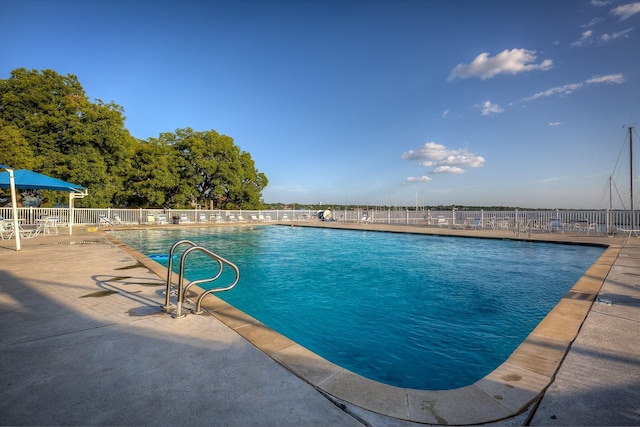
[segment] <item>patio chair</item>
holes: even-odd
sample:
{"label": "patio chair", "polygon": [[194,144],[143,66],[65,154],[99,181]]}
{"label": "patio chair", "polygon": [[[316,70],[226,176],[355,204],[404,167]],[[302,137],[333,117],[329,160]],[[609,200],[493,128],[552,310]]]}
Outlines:
{"label": "patio chair", "polygon": [[42,232],[49,235],[52,231],[56,234],[59,234],[59,231],[57,225],[59,221],[59,217],[55,216],[44,216],[38,221],[40,225],[41,223],[42,228]]}
{"label": "patio chair", "polygon": [[166,224],[168,223],[166,215],[164,213],[162,214],[158,214],[156,218],[155,217],[155,222],[159,223],[160,224]]}
{"label": "patio chair", "polygon": [[199,214],[198,218],[199,222],[207,222],[207,218],[205,214],[204,213],[200,213],[202,214]]}
{"label": "patio chair", "polygon": [[495,229],[500,230],[508,230],[510,227],[510,219],[508,218],[503,218],[501,219],[497,219],[495,223]]}
{"label": "patio chair", "polygon": [[576,232],[584,232],[588,234],[589,229],[589,225],[588,221],[584,220],[579,220],[575,222],[573,227]]}
{"label": "patio chair", "polygon": [[191,221],[186,213],[181,213],[180,216],[179,222],[182,223],[188,223]]}

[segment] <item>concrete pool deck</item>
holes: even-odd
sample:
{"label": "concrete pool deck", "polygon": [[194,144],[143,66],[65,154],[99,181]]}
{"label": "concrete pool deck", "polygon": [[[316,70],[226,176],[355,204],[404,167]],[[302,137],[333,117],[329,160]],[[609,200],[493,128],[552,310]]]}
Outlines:
{"label": "concrete pool deck", "polygon": [[[104,233],[78,227],[72,235],[46,235],[22,241],[22,251],[14,252],[14,241],[0,241],[0,425],[325,425],[412,425],[407,420],[426,424],[571,425],[640,425],[640,239],[569,234],[533,234],[531,240],[606,244],[611,246],[503,365],[474,385],[455,390],[435,392],[400,389],[366,380],[325,361],[213,296],[205,299],[208,315],[174,319],[162,311],[165,268],[134,251],[111,241]],[[351,228],[503,238],[515,237],[512,232],[350,224]],[[345,227],[335,223],[313,223],[322,226]]]}

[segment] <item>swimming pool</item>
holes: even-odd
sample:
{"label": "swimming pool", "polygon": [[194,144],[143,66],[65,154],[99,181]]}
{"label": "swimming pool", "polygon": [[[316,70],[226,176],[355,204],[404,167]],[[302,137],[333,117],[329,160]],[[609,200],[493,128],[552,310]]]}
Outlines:
{"label": "swimming pool", "polygon": [[[236,289],[218,296],[319,355],[358,374],[388,384],[409,388],[439,390],[465,386],[483,377],[502,363],[602,252],[603,248],[517,241],[290,227],[216,228],[159,229],[113,232],[114,237],[146,254],[165,253],[174,241],[187,238],[212,250],[237,264],[241,271],[241,280]],[[196,266],[186,270],[190,280],[206,277],[206,273]]]}

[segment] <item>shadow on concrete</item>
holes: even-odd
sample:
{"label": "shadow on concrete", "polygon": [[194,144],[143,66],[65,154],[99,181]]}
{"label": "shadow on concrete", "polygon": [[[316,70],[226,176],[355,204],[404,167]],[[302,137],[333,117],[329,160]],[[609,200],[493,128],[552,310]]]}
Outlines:
{"label": "shadow on concrete", "polygon": [[0,274],[0,374],[0,425],[190,425],[268,425],[360,425],[310,386],[296,378],[213,318],[192,316],[177,320],[167,315],[131,316],[131,310],[159,307],[160,303],[142,292],[156,282],[148,277],[99,275],[76,285],[53,279],[24,279],[4,270]]}

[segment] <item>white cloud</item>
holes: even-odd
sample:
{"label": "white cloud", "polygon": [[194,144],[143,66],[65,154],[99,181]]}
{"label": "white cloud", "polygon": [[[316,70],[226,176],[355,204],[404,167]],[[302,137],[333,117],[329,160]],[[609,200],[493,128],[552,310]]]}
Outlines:
{"label": "white cloud", "polygon": [[569,84],[552,88],[535,94],[530,97],[521,100],[525,102],[532,101],[539,98],[557,95],[566,95],[570,94],[576,90],[580,89],[587,85],[605,83],[611,83],[620,84],[624,82],[623,74],[614,74],[616,75],[595,76],[582,82]]}
{"label": "white cloud", "polygon": [[551,177],[543,179],[536,181],[539,183],[544,183],[560,181],[567,179],[567,177],[565,176],[558,176],[554,177]]}
{"label": "white cloud", "polygon": [[489,57],[489,53],[482,53],[475,58],[470,64],[459,64],[451,71],[447,81],[455,80],[457,78],[463,78],[476,77],[484,80],[492,77],[498,74],[516,74],[536,70],[547,70],[552,68],[552,60],[546,59],[538,64],[534,63],[537,58],[534,51],[523,49],[514,49],[510,50],[505,50],[493,57]]}
{"label": "white cloud", "polygon": [[603,34],[600,36],[600,40],[604,42],[606,42],[611,41],[626,35],[633,30],[632,28],[628,28],[628,29],[610,34]]}
{"label": "white cloud", "polygon": [[593,32],[592,30],[588,30],[583,32],[581,38],[577,41],[571,44],[573,46],[580,46],[586,43],[588,43],[592,41]]}
{"label": "white cloud", "polygon": [[423,182],[431,182],[432,180],[433,179],[427,176],[421,176],[419,177],[409,177],[404,181],[408,183]]}
{"label": "white cloud", "polygon": [[466,172],[461,168],[453,166],[439,166],[432,171],[432,173],[437,174],[445,173],[454,174],[461,174]]}
{"label": "white cloud", "polygon": [[429,173],[464,173],[464,169],[460,167],[483,167],[485,160],[483,157],[470,153],[464,149],[451,150],[440,144],[433,142],[428,142],[416,151],[412,150],[402,154],[402,159],[418,161],[420,166],[425,167],[431,167],[435,168]]}
{"label": "white cloud", "polygon": [[601,17],[596,17],[598,18],[593,18],[590,22],[581,26],[581,27],[586,28],[588,28],[596,25],[605,20]]}
{"label": "white cloud", "polygon": [[548,123],[548,126],[551,127],[555,126],[559,126],[563,123],[559,122],[552,122]]}
{"label": "white cloud", "polygon": [[489,101],[486,101],[480,106],[482,110],[482,115],[484,116],[492,114],[498,114],[504,112],[505,110],[497,104],[495,104]]}
{"label": "white cloud", "polygon": [[620,20],[625,20],[637,13],[640,13],[640,2],[636,2],[634,3],[630,3],[625,5],[619,6],[611,10],[609,13],[620,18]]}
{"label": "white cloud", "polygon": [[446,118],[448,115],[450,111],[449,109],[445,109],[443,112],[441,117],[444,118]]}
{"label": "white cloud", "polygon": [[599,76],[595,76],[585,81],[586,84],[610,83],[620,84],[625,81],[622,73],[619,74]]}
{"label": "white cloud", "polygon": [[615,32],[611,34],[603,34],[596,38],[592,30],[590,30],[583,32],[581,38],[577,41],[572,43],[571,46],[581,46],[587,44],[591,44],[596,42],[600,42],[604,43],[609,42],[628,35],[634,28],[629,28],[619,32]]}
{"label": "white cloud", "polygon": [[608,5],[612,2],[609,0],[592,0],[591,3],[592,6],[601,7],[603,7]]}

